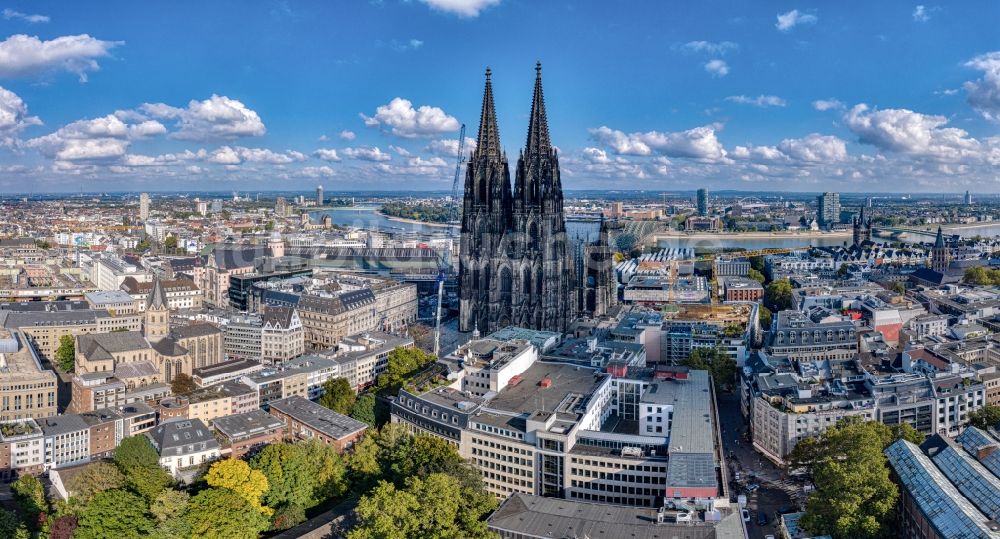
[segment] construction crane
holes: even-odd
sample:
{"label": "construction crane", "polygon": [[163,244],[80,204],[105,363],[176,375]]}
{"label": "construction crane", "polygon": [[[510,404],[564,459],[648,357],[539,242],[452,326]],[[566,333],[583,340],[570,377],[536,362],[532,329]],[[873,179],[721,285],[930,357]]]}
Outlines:
{"label": "construction crane", "polygon": [[[447,246],[439,268],[438,277],[436,320],[434,343],[434,356],[440,358],[441,315],[444,291],[444,283],[451,266],[451,251],[454,238],[454,226],[448,226]],[[451,198],[452,202],[458,205],[457,196],[463,158],[466,125],[462,123],[459,135],[456,161]]]}

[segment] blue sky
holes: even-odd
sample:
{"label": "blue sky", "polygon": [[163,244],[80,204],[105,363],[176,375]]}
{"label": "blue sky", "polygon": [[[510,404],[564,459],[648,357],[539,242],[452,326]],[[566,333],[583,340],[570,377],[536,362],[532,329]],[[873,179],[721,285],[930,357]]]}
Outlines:
{"label": "blue sky", "polygon": [[523,0],[383,0],[379,1],[11,2],[0,7],[0,191],[26,191],[223,189],[228,190],[306,189],[322,182],[328,190],[438,190],[450,188],[458,126],[477,127],[485,66],[492,67],[501,135],[512,162],[524,142],[536,59],[542,61],[549,122],[567,188],[683,190],[704,186],[714,189],[821,191],[1000,191],[1000,2],[927,2],[546,2]]}

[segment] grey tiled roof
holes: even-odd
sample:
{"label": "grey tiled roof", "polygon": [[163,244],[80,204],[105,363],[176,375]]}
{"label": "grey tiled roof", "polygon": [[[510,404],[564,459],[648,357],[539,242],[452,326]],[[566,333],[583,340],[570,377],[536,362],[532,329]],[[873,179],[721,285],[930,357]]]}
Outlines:
{"label": "grey tiled roof", "polygon": [[220,448],[210,429],[197,419],[183,419],[170,421],[161,424],[147,434],[161,456],[174,456],[190,454]]}
{"label": "grey tiled roof", "polygon": [[269,402],[271,409],[282,413],[320,433],[335,439],[341,439],[367,428],[367,424],[335,412],[300,396],[296,396]]}

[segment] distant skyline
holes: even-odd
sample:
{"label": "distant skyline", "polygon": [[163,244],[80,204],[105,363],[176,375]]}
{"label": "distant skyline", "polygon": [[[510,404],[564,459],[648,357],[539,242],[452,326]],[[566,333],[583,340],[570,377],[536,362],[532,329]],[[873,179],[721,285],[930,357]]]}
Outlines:
{"label": "distant skyline", "polygon": [[539,2],[527,0],[373,0],[369,2],[236,1],[143,3],[116,0],[98,3],[26,1],[0,5],[0,192],[227,191],[313,190],[321,182],[328,192],[384,190],[450,190],[459,125],[465,123],[470,141],[477,130],[485,67],[491,67],[501,138],[512,163],[524,143],[536,59],[541,61],[549,121],[567,190],[599,189],[878,192],[1000,193],[1000,3],[991,1],[952,3],[887,2],[847,5],[819,2]]}

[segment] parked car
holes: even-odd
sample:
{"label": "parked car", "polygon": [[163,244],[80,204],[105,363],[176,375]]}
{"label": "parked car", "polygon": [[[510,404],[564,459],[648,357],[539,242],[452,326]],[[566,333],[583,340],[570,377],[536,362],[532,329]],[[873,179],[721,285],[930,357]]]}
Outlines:
{"label": "parked car", "polygon": [[752,483],[746,486],[746,492],[748,493],[752,493],[759,489],[760,485],[756,483]]}
{"label": "parked car", "polygon": [[750,514],[748,510],[744,509],[742,510],[741,511],[742,517],[744,522],[749,523],[750,521]]}

